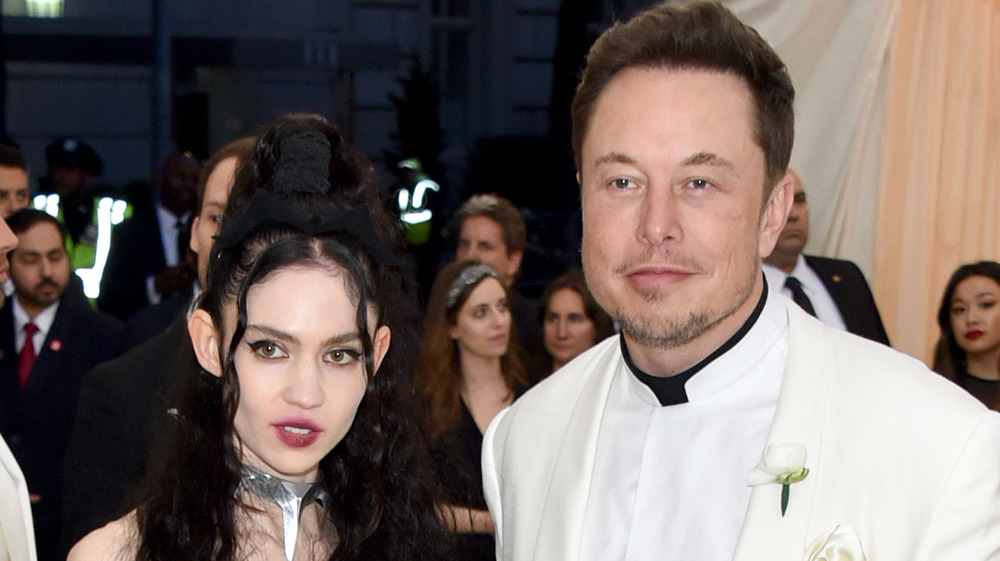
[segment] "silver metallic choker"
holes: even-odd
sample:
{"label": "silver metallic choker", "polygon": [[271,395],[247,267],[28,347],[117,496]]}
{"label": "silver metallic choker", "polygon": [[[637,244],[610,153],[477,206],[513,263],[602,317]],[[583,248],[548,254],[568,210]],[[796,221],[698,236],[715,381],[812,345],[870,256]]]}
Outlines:
{"label": "silver metallic choker", "polygon": [[284,552],[287,560],[292,561],[294,554],[302,509],[314,501],[322,503],[326,498],[326,493],[321,487],[318,481],[313,483],[286,481],[244,464],[241,470],[241,479],[237,495],[244,489],[257,496],[274,502],[281,508],[282,516]]}

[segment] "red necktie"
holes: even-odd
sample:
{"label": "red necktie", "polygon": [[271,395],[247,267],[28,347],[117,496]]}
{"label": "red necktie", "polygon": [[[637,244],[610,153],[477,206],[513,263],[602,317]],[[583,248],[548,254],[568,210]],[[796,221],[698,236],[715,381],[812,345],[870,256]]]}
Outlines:
{"label": "red necktie", "polygon": [[18,366],[19,388],[24,389],[25,385],[34,364],[36,357],[33,341],[33,335],[38,331],[38,327],[34,324],[30,322],[24,326],[25,334],[25,343],[18,357]]}

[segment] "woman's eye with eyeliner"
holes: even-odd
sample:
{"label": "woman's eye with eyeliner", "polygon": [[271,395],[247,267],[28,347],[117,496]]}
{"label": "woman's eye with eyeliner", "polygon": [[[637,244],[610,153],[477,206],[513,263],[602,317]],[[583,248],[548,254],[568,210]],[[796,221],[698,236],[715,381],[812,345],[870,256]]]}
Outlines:
{"label": "woman's eye with eyeliner", "polygon": [[249,344],[254,353],[260,357],[266,359],[279,358],[281,349],[277,344],[271,341],[257,341]]}
{"label": "woman's eye with eyeliner", "polygon": [[328,353],[329,360],[332,364],[341,365],[348,364],[359,359],[362,353],[352,349],[335,349]]}

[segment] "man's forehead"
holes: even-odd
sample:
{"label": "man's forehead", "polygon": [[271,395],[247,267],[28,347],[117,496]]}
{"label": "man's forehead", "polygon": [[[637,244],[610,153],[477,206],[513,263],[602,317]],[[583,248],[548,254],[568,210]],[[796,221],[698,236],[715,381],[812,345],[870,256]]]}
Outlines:
{"label": "man's forehead", "polygon": [[44,238],[51,237],[62,240],[62,238],[58,227],[47,221],[41,221],[34,224],[17,236],[19,240],[19,247],[23,244],[22,240],[32,238]]}
{"label": "man's forehead", "polygon": [[28,186],[28,177],[26,172],[22,169],[14,167],[0,165],[0,188],[13,190],[16,189],[22,189]]}
{"label": "man's forehead", "polygon": [[[609,81],[596,100],[582,143],[583,151],[593,161],[581,163],[585,166],[599,163],[608,157],[604,152],[593,153],[594,143],[604,144],[606,134],[611,132],[618,136],[623,132],[634,131],[637,127],[648,132],[668,130],[670,134],[658,133],[665,138],[675,137],[677,131],[670,128],[686,125],[695,138],[702,132],[720,129],[726,133],[720,137],[742,144],[746,140],[762,151],[754,133],[755,122],[753,97],[745,81],[734,73],[694,68],[673,68],[634,66],[620,71]],[[628,103],[628,99],[633,99],[638,95],[647,101],[658,100],[658,103]],[[699,149],[683,156],[689,159],[710,151]]]}
{"label": "man's forehead", "polygon": [[237,161],[237,157],[228,157],[219,162],[212,170],[206,180],[204,191],[205,204],[217,203],[225,205],[228,199],[229,193],[233,185],[234,178]]}
{"label": "man's forehead", "polygon": [[460,230],[460,237],[472,237],[475,233],[477,238],[486,237],[495,238],[502,242],[503,230],[501,224],[491,216],[482,214],[467,217],[462,223]]}

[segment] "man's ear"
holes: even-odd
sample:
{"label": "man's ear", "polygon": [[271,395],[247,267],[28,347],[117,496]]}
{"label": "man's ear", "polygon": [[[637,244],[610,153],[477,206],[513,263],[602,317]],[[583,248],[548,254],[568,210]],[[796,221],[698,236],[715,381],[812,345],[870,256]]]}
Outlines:
{"label": "man's ear", "polygon": [[759,252],[761,259],[770,255],[783,229],[792,206],[794,199],[795,180],[794,173],[789,168],[771,192],[765,204],[761,218],[761,234],[759,240]]}
{"label": "man's ear", "polygon": [[220,339],[211,317],[205,310],[197,309],[192,314],[188,321],[188,330],[197,359],[202,368],[220,378],[223,372],[219,355],[219,345]]}
{"label": "man's ear", "polygon": [[383,325],[378,328],[375,333],[373,339],[373,372],[377,372],[390,346],[391,340],[391,332],[388,326]]}
{"label": "man's ear", "polygon": [[508,252],[508,258],[510,263],[507,271],[500,273],[505,274],[505,278],[510,282],[515,279],[516,275],[520,268],[523,258],[523,250],[517,250],[519,251]]}

